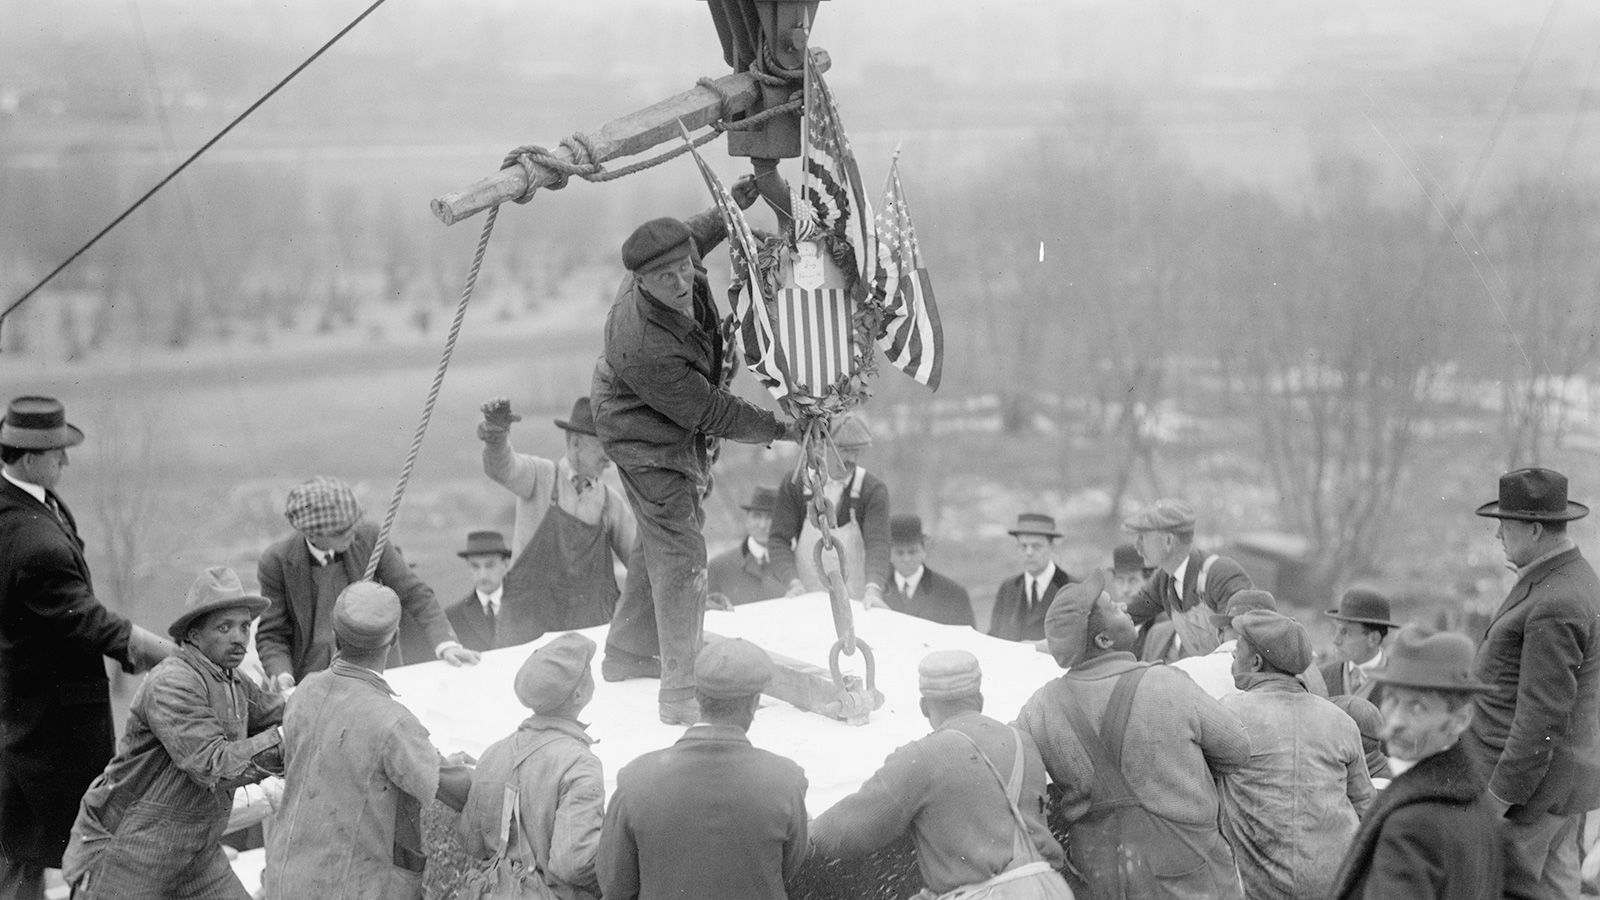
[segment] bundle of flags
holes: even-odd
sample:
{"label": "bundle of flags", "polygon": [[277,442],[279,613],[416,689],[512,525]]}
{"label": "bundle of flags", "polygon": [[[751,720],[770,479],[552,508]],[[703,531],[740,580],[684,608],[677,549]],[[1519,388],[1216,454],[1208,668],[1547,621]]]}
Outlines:
{"label": "bundle of flags", "polygon": [[[943,337],[928,273],[923,263],[895,160],[879,210],[874,214],[830,90],[808,58],[806,67],[801,185],[793,204],[795,225],[791,250],[806,242],[816,242],[845,269],[849,286],[782,285],[772,297],[765,296],[758,260],[759,247],[735,202],[696,151],[693,156],[727,223],[735,280],[730,292],[745,360],[752,372],[780,401],[796,396],[815,399],[849,390],[850,376],[858,374],[860,354],[871,350],[858,345],[858,336],[874,342],[893,366],[935,391],[942,371]],[[874,333],[857,336],[854,317],[861,303],[881,313]]]}

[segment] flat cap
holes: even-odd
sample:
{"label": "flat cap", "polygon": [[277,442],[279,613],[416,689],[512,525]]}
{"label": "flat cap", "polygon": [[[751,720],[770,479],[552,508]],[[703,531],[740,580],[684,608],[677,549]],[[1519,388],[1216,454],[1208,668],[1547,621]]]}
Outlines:
{"label": "flat cap", "polygon": [[1282,673],[1299,674],[1309,667],[1313,658],[1311,640],[1307,631],[1298,621],[1273,610],[1252,610],[1233,619],[1233,627],[1270,666]]}
{"label": "flat cap", "polygon": [[1226,627],[1231,627],[1233,619],[1248,612],[1259,610],[1277,611],[1278,607],[1275,597],[1269,592],[1254,588],[1238,591],[1230,597],[1222,613],[1212,613],[1209,618],[1213,627],[1219,630]]}
{"label": "flat cap", "polygon": [[340,479],[324,476],[317,476],[297,486],[290,491],[285,506],[285,516],[293,528],[309,537],[315,537],[340,534],[356,524],[362,514],[361,506],[352,488]]}
{"label": "flat cap", "polygon": [[940,650],[926,655],[918,664],[919,688],[922,696],[931,699],[953,699],[979,694],[981,687],[981,667],[978,659],[972,653],[962,650]]}
{"label": "flat cap", "polygon": [[589,672],[592,659],[598,647],[593,640],[575,632],[566,632],[533,651],[518,670],[514,682],[515,695],[523,705],[537,713],[558,709],[568,701]]}
{"label": "flat cap", "polygon": [[1195,509],[1186,502],[1172,498],[1164,498],[1156,501],[1125,520],[1123,524],[1124,530],[1131,532],[1156,531],[1193,531],[1196,519]]}
{"label": "flat cap", "polygon": [[842,449],[857,449],[869,447],[874,443],[871,430],[864,417],[858,413],[850,412],[839,416],[830,423],[830,431],[834,445]]}
{"label": "flat cap", "polygon": [[1104,574],[1096,569],[1084,582],[1072,583],[1057,591],[1047,612],[1044,625],[1047,641],[1051,654],[1062,668],[1068,668],[1077,662],[1088,650],[1090,638],[1088,624],[1090,612],[1102,594],[1106,592]]}
{"label": "flat cap", "polygon": [[694,669],[697,690],[708,697],[722,699],[734,699],[760,694],[772,680],[772,663],[767,653],[751,642],[737,638],[716,640],[704,646],[696,658]]}
{"label": "flat cap", "polygon": [[334,606],[333,631],[346,646],[361,649],[379,649],[389,645],[397,632],[401,613],[399,598],[391,588],[369,581],[358,581],[347,586],[339,595]]}
{"label": "flat cap", "polygon": [[675,251],[681,251],[692,256],[693,233],[685,223],[675,218],[663,217],[648,221],[638,227],[622,244],[621,253],[623,264],[629,271],[640,272],[675,255]]}

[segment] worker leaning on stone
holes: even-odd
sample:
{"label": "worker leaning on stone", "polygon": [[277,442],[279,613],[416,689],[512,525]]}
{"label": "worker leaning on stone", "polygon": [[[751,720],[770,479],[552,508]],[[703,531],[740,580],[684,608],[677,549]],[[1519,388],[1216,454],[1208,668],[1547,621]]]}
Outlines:
{"label": "worker leaning on stone", "polygon": [[220,844],[230,816],[235,789],[281,771],[283,699],[263,691],[236,670],[246,653],[252,622],[269,604],[265,598],[245,591],[233,569],[213,566],[189,588],[184,610],[168,631],[180,644],[178,653],[159,664],[143,682],[134,698],[119,751],[84,795],[63,862],[63,875],[78,900],[187,900],[248,898]]}
{"label": "worker leaning on stone", "polygon": [[[719,386],[726,348],[701,256],[725,237],[725,225],[717,210],[709,210],[686,222],[663,217],[641,224],[622,245],[622,259],[630,274],[624,279],[607,319],[603,354],[596,364],[591,393],[596,430],[606,453],[616,465],[637,520],[638,536],[630,555],[626,583],[608,634],[602,677],[611,681],[635,677],[660,677],[659,716],[667,724],[694,724],[696,717],[693,670],[705,604],[707,557],[701,496],[709,475],[708,441],[715,437],[752,444],[797,438],[797,428]],[[742,179],[733,192],[743,208],[755,200],[754,183]]]}

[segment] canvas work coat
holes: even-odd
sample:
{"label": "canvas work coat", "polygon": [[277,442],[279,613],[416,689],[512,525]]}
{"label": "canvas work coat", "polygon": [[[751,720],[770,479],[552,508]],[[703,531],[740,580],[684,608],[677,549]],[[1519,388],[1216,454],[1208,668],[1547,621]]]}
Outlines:
{"label": "canvas work coat", "polygon": [[[242,892],[219,843],[231,813],[235,789],[281,771],[281,731],[284,703],[278,695],[266,693],[236,671],[219,668],[191,644],[182,644],[178,654],[163,661],[145,678],[134,698],[118,753],[85,793],[63,864],[63,876],[70,885],[90,875],[89,897],[162,900],[175,896],[232,898]],[[191,888],[207,874],[226,882],[213,892],[197,893]]]}
{"label": "canvas work coat", "polygon": [[290,697],[285,718],[285,791],[268,844],[263,880],[269,900],[421,900],[424,862],[420,811],[437,795],[441,759],[417,717],[397,701],[382,675],[337,658],[329,669],[310,675]]}
{"label": "canvas work coat", "polygon": [[1127,605],[1128,612],[1138,626],[1165,612],[1169,614],[1180,641],[1181,656],[1195,656],[1210,653],[1220,642],[1220,637],[1209,621],[1209,614],[1223,612],[1234,593],[1253,587],[1249,577],[1234,559],[1217,555],[1208,568],[1206,562],[1211,555],[1192,548],[1185,564],[1181,586],[1165,569],[1157,569]]}
{"label": "canvas work coat", "polygon": [[[1251,744],[1239,719],[1182,673],[1161,664],[1149,667],[1135,695],[1122,745],[1122,773],[1143,807],[1155,816],[1171,822],[1189,836],[1192,848],[1206,860],[1200,871],[1165,880],[1166,898],[1241,898],[1232,853],[1218,830],[1219,802],[1215,779],[1237,771],[1250,760]],[[1142,665],[1126,652],[1112,652],[1080,662],[1059,678],[1045,684],[1024,705],[1015,723],[1035,741],[1052,781],[1063,789],[1057,811],[1067,825],[1069,845],[1076,827],[1087,816],[1093,799],[1094,767],[1065,710],[1068,703],[1077,703],[1092,724],[1100,727],[1118,676]],[[1085,872],[1092,886],[1097,873]]]}
{"label": "canvas work coat", "polygon": [[0,476],[0,855],[15,863],[58,868],[84,791],[112,757],[115,739],[105,657],[115,659],[128,673],[135,671],[129,655],[130,621],[104,607],[96,597],[72,513],[57,499],[64,522],[28,492]]}
{"label": "canvas work coat", "polygon": [[1329,701],[1309,693],[1293,675],[1258,675],[1247,690],[1221,699],[1223,707],[1238,717],[1250,739],[1250,760],[1220,780],[1222,834],[1232,846],[1246,895],[1253,900],[1288,900],[1325,896],[1331,888],[1338,864],[1374,794],[1358,729],[1353,719]]}
{"label": "canvas work coat", "polygon": [[1330,897],[1336,900],[1498,900],[1502,895],[1503,859],[1497,819],[1484,794],[1485,780],[1466,750],[1459,744],[1425,759],[1394,779],[1371,806],[1340,865]]}
{"label": "canvas work coat", "polygon": [[1593,779],[1600,776],[1592,767],[1600,763],[1600,578],[1575,546],[1523,571],[1490,622],[1475,661],[1475,676],[1493,689],[1476,697],[1473,725],[1463,739],[1465,749],[1488,776],[1488,790],[1513,807],[1509,816],[1533,818],[1546,813],[1571,814],[1595,807],[1584,802],[1583,809],[1569,809],[1570,799],[1582,788],[1594,789]]}
{"label": "canvas work coat", "polygon": [[601,762],[589,748],[593,740],[576,720],[537,715],[527,718],[514,734],[488,747],[477,764],[468,798],[458,823],[458,832],[469,857],[488,858],[501,849],[500,825],[506,785],[517,788],[521,849],[530,851],[552,892],[563,900],[586,900],[600,895],[595,866],[604,814],[604,782]]}
{"label": "canvas work coat", "polygon": [[797,874],[808,853],[808,821],[804,800],[807,782],[801,768],[789,759],[751,745],[743,730],[733,726],[700,724],[689,728],[673,746],[640,756],[619,771],[601,835],[598,869],[604,900],[676,900],[691,897],[784,900],[785,882]]}
{"label": "canvas work coat", "polygon": [[[925,885],[936,894],[982,882],[1021,862],[1013,859],[1013,840],[1018,828],[1000,784],[967,739],[951,732],[958,731],[972,739],[1004,778],[1010,779],[1016,749],[1013,729],[975,711],[954,716],[927,736],[896,749],[860,789],[817,817],[810,835],[818,852],[831,858],[856,858],[875,852],[910,831],[917,850],[917,861]],[[1045,768],[1037,747],[1023,734],[1024,772],[1020,808],[1038,855],[1059,870],[1065,856],[1045,822]]]}

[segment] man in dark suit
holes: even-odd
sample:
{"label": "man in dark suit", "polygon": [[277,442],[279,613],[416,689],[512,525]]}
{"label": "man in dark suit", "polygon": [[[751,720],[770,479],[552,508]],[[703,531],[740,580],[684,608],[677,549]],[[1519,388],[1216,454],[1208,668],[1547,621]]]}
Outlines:
{"label": "man in dark suit", "polygon": [[1589,507],[1567,500],[1567,478],[1557,471],[1526,467],[1500,477],[1498,499],[1477,508],[1476,514],[1498,520],[1497,534],[1508,562],[1517,569],[1517,580],[1492,618],[1477,652],[1474,675],[1490,689],[1477,696],[1473,722],[1464,746],[1489,775],[1488,796],[1504,818],[1507,857],[1505,896],[1509,898],[1572,898],[1579,893],[1579,822],[1583,813],[1600,807],[1600,579],[1567,534],[1567,522],[1586,516]]}
{"label": "man in dark suit", "polygon": [[67,449],[84,441],[83,431],[65,421],[64,406],[50,397],[19,397],[11,402],[0,428],[0,617],[0,898],[28,900],[44,897],[44,869],[59,867],[83,792],[113,756],[115,733],[104,657],[111,657],[130,673],[148,669],[177,650],[172,643],[105,608],[95,596],[74,517],[54,491],[68,463]]}
{"label": "man in dark suit", "polygon": [[776,490],[759,485],[754,490],[750,500],[744,505],[745,537],[739,544],[716,555],[707,563],[709,603],[714,607],[739,605],[786,596],[787,585],[778,578],[767,548],[767,539],[773,519]]}
{"label": "man in dark suit", "polygon": [[771,659],[759,647],[740,639],[724,639],[705,645],[693,665],[700,719],[673,746],[642,755],[620,770],[602,829],[597,866],[603,896],[609,900],[634,900],[642,895],[657,897],[724,897],[745,900],[784,900],[785,882],[796,875],[808,852],[808,820],[804,800],[807,782],[801,767],[785,757],[751,746],[746,734],[772,673]]}
{"label": "man in dark suit", "polygon": [[1042,651],[1046,650],[1044,625],[1045,615],[1057,591],[1075,580],[1057,566],[1054,556],[1056,542],[1061,536],[1053,517],[1037,513],[1019,514],[1016,526],[1007,532],[1015,538],[1022,558],[1023,573],[1004,581],[998,588],[987,635],[1008,640],[1031,642]]}
{"label": "man in dark suit", "polygon": [[[361,507],[352,489],[340,479],[320,476],[294,487],[286,501],[285,516],[296,532],[269,546],[258,560],[258,580],[262,594],[272,601],[257,627],[257,649],[271,688],[288,689],[312,672],[327,668],[333,656],[333,606],[342,589],[362,578],[378,537],[378,525],[361,519]],[[399,594],[404,614],[414,619],[426,633],[436,656],[453,665],[477,664],[479,654],[460,645],[431,588],[414,574],[396,547],[390,542],[380,558],[374,580]]]}
{"label": "man in dark suit", "polygon": [[974,627],[974,618],[969,595],[965,588],[925,566],[926,540],[920,517],[913,515],[896,515],[890,519],[891,561],[894,573],[884,599],[892,610],[943,624]]}
{"label": "man in dark suit", "polygon": [[1134,544],[1146,564],[1156,569],[1127,607],[1136,624],[1141,626],[1165,612],[1172,618],[1181,657],[1207,655],[1221,643],[1219,632],[1210,617],[1225,610],[1232,595],[1254,586],[1240,565],[1230,557],[1204,553],[1192,546],[1196,517],[1193,507],[1182,501],[1168,498],[1159,500],[1127,519],[1122,528],[1134,535]]}
{"label": "man in dark suit", "polygon": [[1390,600],[1378,591],[1368,588],[1357,587],[1347,590],[1343,595],[1338,608],[1327,612],[1328,616],[1339,623],[1333,639],[1337,658],[1320,668],[1330,698],[1347,694],[1367,700],[1373,705],[1381,707],[1383,699],[1383,682],[1372,676],[1387,664],[1387,655],[1383,646],[1390,629],[1401,627],[1401,623],[1392,622]]}
{"label": "man in dark suit", "polygon": [[495,531],[474,531],[469,534],[466,548],[456,554],[466,560],[471,569],[475,588],[464,598],[446,608],[445,613],[459,641],[469,650],[484,651],[511,644],[498,644],[496,626],[503,611],[504,591],[503,585],[511,553],[502,534]]}

